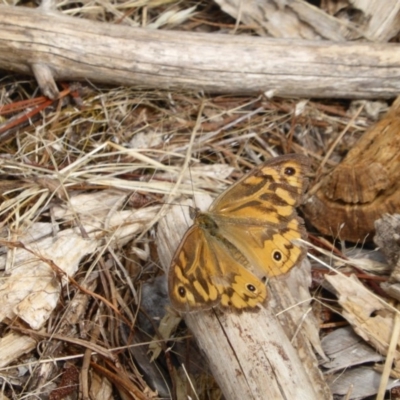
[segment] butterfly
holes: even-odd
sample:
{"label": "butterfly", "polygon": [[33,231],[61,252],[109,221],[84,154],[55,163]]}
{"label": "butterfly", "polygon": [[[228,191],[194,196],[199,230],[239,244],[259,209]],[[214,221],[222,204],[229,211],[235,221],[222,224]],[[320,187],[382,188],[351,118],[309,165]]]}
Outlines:
{"label": "butterfly", "polygon": [[265,279],[285,274],[304,256],[305,250],[294,241],[305,237],[306,233],[301,220],[297,215],[295,208],[301,203],[308,181],[306,176],[310,168],[310,161],[305,155],[289,154],[271,159],[253,169],[216,198],[206,213],[193,208],[190,210],[194,223],[186,232],[172,259],[168,277],[168,290],[172,306],[179,311],[186,312],[203,310],[218,306],[240,310],[249,310],[258,308],[267,298]]}

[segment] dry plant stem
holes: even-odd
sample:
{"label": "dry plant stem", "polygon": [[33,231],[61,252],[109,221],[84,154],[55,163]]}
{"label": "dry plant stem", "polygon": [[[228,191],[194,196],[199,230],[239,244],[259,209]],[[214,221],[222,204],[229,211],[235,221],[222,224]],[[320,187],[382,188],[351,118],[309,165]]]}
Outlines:
{"label": "dry plant stem", "polygon": [[134,381],[129,379],[124,372],[120,370],[116,373],[94,362],[91,362],[90,365],[98,374],[103,376],[106,378],[116,386],[120,392],[120,394],[125,393],[129,399],[145,400],[149,400],[150,397],[142,392],[136,385]]}
{"label": "dry plant stem", "polygon": [[399,341],[400,333],[400,316],[397,312],[394,316],[394,325],[391,340],[389,346],[384,368],[383,371],[378,393],[377,396],[377,400],[383,400],[384,398],[392,367],[393,363],[395,357],[396,347]]}
{"label": "dry plant stem", "polygon": [[19,327],[13,326],[12,329],[19,332],[23,334],[35,336],[41,338],[41,337],[70,343],[87,348],[96,353],[111,361],[116,363],[117,360],[113,353],[107,349],[99,345],[80,339],[68,337],[64,335],[54,334],[49,334]]}
{"label": "dry plant stem", "polygon": [[52,71],[47,65],[38,63],[31,64],[32,71],[40,87],[44,89],[43,94],[47,97],[53,100],[57,98],[59,94],[57,86],[53,78]]}
{"label": "dry plant stem", "polygon": [[[400,49],[397,44],[367,43],[336,43],[325,41],[282,40],[254,37],[151,30],[107,24],[65,16],[55,12],[0,5],[0,68],[26,74],[32,74],[32,66],[39,63],[47,66],[55,80],[88,80],[115,85],[133,85],[143,88],[201,90],[224,93],[230,92],[255,93],[266,91],[276,96],[295,97],[386,98],[395,97],[400,91]],[[43,93],[52,93],[52,78],[40,85]]]}
{"label": "dry plant stem", "polygon": [[325,165],[333,152],[343,137],[347,132],[349,128],[354,122],[358,117],[365,105],[361,105],[355,114],[349,122],[335,140],[328,150],[323,159],[316,173],[316,181],[318,181],[318,179]]}
{"label": "dry plant stem", "polygon": [[[331,398],[329,393],[313,372],[308,371],[312,362],[302,359],[293,347],[277,319],[268,307],[252,313],[248,312],[239,313],[231,311],[222,312],[209,310],[185,315],[185,321],[198,342],[201,349],[205,352],[213,374],[221,388],[225,397],[233,400],[238,399],[327,399]],[[184,206],[181,208],[177,207],[160,222],[157,239],[157,245],[161,262],[166,267],[170,262],[174,251],[188,225],[181,211],[188,208]]]}
{"label": "dry plant stem", "polygon": [[[91,349],[87,348],[85,351],[81,369],[80,380],[81,387],[82,399],[85,400],[89,399],[89,368],[93,352]],[[97,321],[93,321],[92,325],[93,327],[90,336],[91,337],[90,341],[93,343],[97,342],[97,340],[100,334],[100,325],[95,323]],[[96,312],[96,318],[99,322],[99,312]]]}

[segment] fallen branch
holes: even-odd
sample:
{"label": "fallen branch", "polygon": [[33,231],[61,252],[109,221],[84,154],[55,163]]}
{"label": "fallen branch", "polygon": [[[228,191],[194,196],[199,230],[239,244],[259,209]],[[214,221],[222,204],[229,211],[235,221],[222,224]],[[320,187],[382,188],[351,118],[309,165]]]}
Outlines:
{"label": "fallen branch", "polygon": [[288,97],[390,98],[400,93],[400,47],[396,44],[370,43],[365,42],[335,43],[326,41],[282,40],[255,37],[153,30],[108,24],[64,16],[59,13],[36,9],[0,5],[0,68],[25,74],[35,74],[43,92],[51,97],[56,96],[54,80],[85,80],[117,85],[131,85],[142,88],[183,89],[225,93],[253,93],[268,92],[272,95]]}

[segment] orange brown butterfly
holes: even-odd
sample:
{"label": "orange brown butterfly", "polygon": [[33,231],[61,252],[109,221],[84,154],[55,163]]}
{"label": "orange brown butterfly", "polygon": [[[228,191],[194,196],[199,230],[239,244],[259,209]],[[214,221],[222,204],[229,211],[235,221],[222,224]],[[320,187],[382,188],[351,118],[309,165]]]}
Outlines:
{"label": "orange brown butterfly", "polygon": [[304,238],[306,233],[301,220],[298,216],[295,209],[301,202],[308,180],[306,176],[310,168],[309,159],[304,155],[290,154],[271,159],[255,168],[217,197],[206,213],[192,208],[191,215],[194,219],[194,224],[187,231],[173,257],[168,276],[168,286],[171,303],[175,309],[184,312],[208,309],[217,306],[239,310],[254,309],[264,302],[267,297],[265,279],[282,275],[286,273],[301,260],[306,250],[296,243],[296,239]]}

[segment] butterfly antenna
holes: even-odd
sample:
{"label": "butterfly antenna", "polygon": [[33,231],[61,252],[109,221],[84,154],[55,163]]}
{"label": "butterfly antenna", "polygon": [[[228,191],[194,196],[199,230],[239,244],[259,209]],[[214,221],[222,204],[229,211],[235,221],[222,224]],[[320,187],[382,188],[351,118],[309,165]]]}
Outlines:
{"label": "butterfly antenna", "polygon": [[204,99],[201,103],[195,125],[193,128],[190,139],[185,157],[184,163],[182,167],[182,170],[178,177],[178,178],[174,187],[171,191],[169,195],[168,202],[174,197],[182,181],[185,173],[188,168],[191,158],[193,146],[196,135],[201,123],[201,118],[204,107]]}
{"label": "butterfly antenna", "polygon": [[193,178],[190,166],[188,170],[189,171],[190,181],[191,186],[192,190],[192,198],[195,208],[197,208],[196,200],[195,196],[194,185]]}
{"label": "butterfly antenna", "polygon": [[202,120],[202,116],[205,102],[202,99],[197,116],[195,125],[193,128],[190,139],[187,152],[186,154],[185,161],[183,168],[183,171],[186,171],[187,168],[189,172],[193,196],[193,201],[196,208],[194,192],[193,178],[190,167],[190,162],[193,150],[196,135],[201,125]]}

